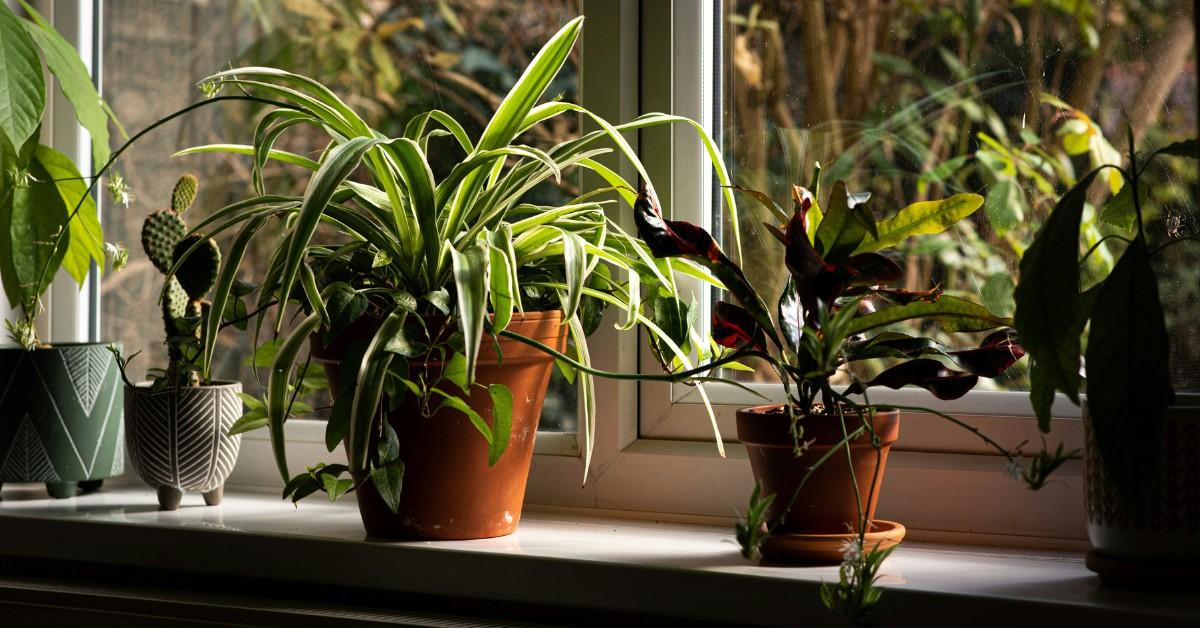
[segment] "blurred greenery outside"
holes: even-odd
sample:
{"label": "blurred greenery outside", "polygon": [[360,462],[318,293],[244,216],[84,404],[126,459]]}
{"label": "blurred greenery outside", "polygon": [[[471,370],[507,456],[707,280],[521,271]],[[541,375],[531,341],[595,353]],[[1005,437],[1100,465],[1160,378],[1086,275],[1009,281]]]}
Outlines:
{"label": "blurred greenery outside", "polygon": [[[720,58],[723,70],[723,148],[737,183],[786,201],[791,183],[808,183],[814,162],[824,165],[823,182],[845,179],[853,191],[870,191],[877,219],[915,201],[971,190],[986,197],[985,207],[946,234],[915,239],[903,253],[907,289],[943,288],[981,301],[998,314],[1010,315],[1018,258],[1057,199],[1096,160],[1124,158],[1126,124],[1132,125],[1139,146],[1149,148],[1196,134],[1196,73],[1191,2],[1176,0],[726,0]],[[398,135],[411,115],[434,107],[448,111],[475,135],[542,42],[581,9],[581,0],[123,0],[103,4],[103,92],[128,130],[136,130],[202,96],[195,83],[216,70],[239,65],[271,65],[310,75],[331,86],[376,129]],[[139,230],[146,213],[167,204],[172,183],[186,171],[199,175],[202,190],[190,222],[246,196],[250,174],[248,158],[226,155],[166,159],[179,148],[214,142],[249,143],[260,109],[239,104],[208,108],[145,138],[122,158],[121,169],[135,196],[130,207],[105,207],[106,238],[131,248],[131,265],[102,284],[102,337],[145,352],[132,366],[136,373],[165,361],[157,313],[158,276],[140,251]],[[1160,287],[1172,334],[1173,382],[1179,389],[1200,389],[1200,250],[1186,245],[1171,248],[1160,260]],[[1148,225],[1152,239],[1200,232],[1195,200],[1199,182],[1195,164],[1172,158],[1156,161],[1149,192],[1160,208]],[[780,250],[760,226],[768,217],[744,197],[739,204],[750,278],[767,294],[777,294],[785,273]],[[229,328],[221,336],[215,369],[219,377],[241,379],[253,393],[259,380],[247,364],[254,336]],[[543,415],[542,429],[575,431],[575,390],[556,374]],[[299,193],[304,182],[293,167],[268,165],[267,187],[279,193]],[[534,145],[575,134],[577,121],[564,116],[534,130],[525,141]],[[1120,242],[1107,239],[1084,267],[1084,277],[1096,277],[1121,254]],[[576,100],[579,50],[548,94]],[[324,148],[297,126],[277,147],[314,156]],[[255,280],[275,246],[262,241],[246,258],[243,279]],[[538,188],[536,203],[574,197],[574,178],[564,177],[562,185]],[[1017,390],[1028,388],[1024,361],[1006,377],[984,385]],[[1094,241],[1122,229],[1100,222],[1094,209],[1088,235]],[[1114,191],[1097,183],[1090,201],[1101,209]],[[932,326],[922,328],[949,343],[963,343]],[[1043,94],[1061,100],[1065,108],[1044,102]],[[458,150],[446,141],[435,149]]]}
{"label": "blurred greenery outside", "polygon": [[[808,185],[815,162],[821,163],[824,194],[835,180],[846,180],[851,192],[871,192],[869,205],[878,220],[913,202],[973,191],[985,197],[984,207],[944,234],[910,239],[899,260],[906,268],[905,288],[925,290],[936,286],[983,303],[997,314],[1011,315],[1019,258],[1060,195],[1096,164],[1128,162],[1126,127],[1131,127],[1140,152],[1197,134],[1193,3],[1183,0],[739,0],[726,3],[722,64],[724,68],[724,148],[737,185],[767,192],[778,202],[788,202],[790,184]],[[1200,390],[1200,247],[1184,245],[1170,248],[1159,260],[1160,291],[1171,332],[1172,382],[1179,390]],[[1198,178],[1194,160],[1157,159],[1147,179],[1157,210],[1147,216],[1151,242],[1200,233],[1196,204]],[[747,196],[738,205],[749,276],[763,294],[779,294],[784,277],[781,249],[760,224],[772,218]],[[1112,180],[1094,183],[1080,255],[1104,236],[1130,232],[1100,219],[1122,182],[1116,174]],[[1080,267],[1085,287],[1106,273],[1126,245],[1109,238]],[[1028,389],[1027,359],[1000,379],[982,381],[980,389]],[[934,322],[907,327],[954,345],[976,340],[942,333]],[[745,378],[770,380],[769,373],[741,374]],[[875,372],[887,363],[867,365]]]}

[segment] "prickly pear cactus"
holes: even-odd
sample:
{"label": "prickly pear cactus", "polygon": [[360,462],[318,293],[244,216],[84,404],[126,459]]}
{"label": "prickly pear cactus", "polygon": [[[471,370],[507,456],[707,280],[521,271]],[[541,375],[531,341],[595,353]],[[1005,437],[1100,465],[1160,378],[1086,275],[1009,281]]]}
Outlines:
{"label": "prickly pear cactus", "polygon": [[165,377],[169,385],[195,386],[199,384],[195,361],[201,353],[203,316],[209,310],[204,298],[214,285],[220,268],[221,254],[215,242],[202,234],[187,235],[187,226],[181,214],[194,203],[198,189],[198,182],[195,175],[182,176],[173,189],[170,209],[157,210],[148,215],[143,225],[141,237],[143,248],[154,266],[165,275],[178,264],[174,275],[167,277],[162,300],[162,312],[169,362]]}

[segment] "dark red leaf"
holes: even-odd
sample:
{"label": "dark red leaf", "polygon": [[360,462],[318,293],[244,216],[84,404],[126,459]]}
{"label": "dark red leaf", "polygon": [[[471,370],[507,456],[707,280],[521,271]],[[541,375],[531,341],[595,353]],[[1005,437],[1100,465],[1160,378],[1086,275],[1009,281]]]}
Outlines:
{"label": "dark red leaf", "polygon": [[684,221],[670,221],[663,218],[657,198],[647,186],[643,186],[634,204],[634,217],[639,237],[646,242],[655,257],[696,256],[715,262],[725,257],[715,240],[705,229]]}
{"label": "dark red leaf", "polygon": [[880,253],[864,253],[850,257],[844,265],[857,273],[852,281],[852,285],[859,286],[875,286],[889,284],[899,280],[903,275],[903,269],[894,261]]}
{"label": "dark red leaf", "polygon": [[1016,331],[1009,329],[1002,329],[991,334],[975,349],[948,352],[958,364],[971,373],[984,377],[993,378],[1002,374],[1024,355],[1025,351],[1018,342]]}
{"label": "dark red leaf", "polygon": [[722,301],[715,304],[712,320],[712,337],[719,345],[729,348],[738,348],[748,345],[759,350],[765,350],[764,336],[761,328],[751,314],[742,307]]}
{"label": "dark red leaf", "polygon": [[950,400],[960,398],[972,389],[978,381],[977,375],[951,369],[936,360],[922,358],[902,363],[885,370],[865,385],[856,382],[847,389],[847,394],[857,394],[862,392],[865,387],[876,386],[885,386],[895,389],[899,389],[907,385],[913,385],[929,390],[937,399]]}

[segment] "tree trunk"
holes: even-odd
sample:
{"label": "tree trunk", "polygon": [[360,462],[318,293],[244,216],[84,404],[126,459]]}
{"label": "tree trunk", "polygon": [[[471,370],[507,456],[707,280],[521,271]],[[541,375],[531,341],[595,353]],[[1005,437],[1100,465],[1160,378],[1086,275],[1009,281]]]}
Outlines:
{"label": "tree trunk", "polygon": [[1104,71],[1119,40],[1121,32],[1126,24],[1126,15],[1123,8],[1119,2],[1110,2],[1099,38],[1100,44],[1098,49],[1086,60],[1072,83],[1066,99],[1071,106],[1090,114],[1094,113],[1095,97],[1102,80]]}
{"label": "tree trunk", "polygon": [[1043,84],[1044,62],[1042,45],[1043,19],[1043,0],[1034,0],[1030,7],[1027,28],[1028,59],[1027,70],[1027,87],[1029,91],[1025,112],[1025,126],[1036,130],[1040,128],[1039,121],[1040,101]]}
{"label": "tree trunk", "polygon": [[807,84],[805,118],[805,124],[814,134],[815,144],[824,146],[826,155],[833,156],[841,152],[842,148],[835,104],[835,83],[828,53],[829,49],[824,4],[823,0],[803,0],[803,17],[802,28]]}

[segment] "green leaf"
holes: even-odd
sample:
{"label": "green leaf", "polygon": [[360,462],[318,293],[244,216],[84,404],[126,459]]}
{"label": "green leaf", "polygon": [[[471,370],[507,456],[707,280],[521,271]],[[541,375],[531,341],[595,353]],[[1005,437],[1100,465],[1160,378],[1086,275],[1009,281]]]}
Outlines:
{"label": "green leaf", "polygon": [[562,305],[564,312],[564,319],[573,318],[578,309],[583,289],[587,279],[585,241],[578,234],[562,230],[563,259],[567,289]]}
{"label": "green leaf", "polygon": [[34,158],[54,182],[68,216],[78,205],[79,209],[74,218],[70,220],[66,250],[62,260],[62,266],[81,287],[88,275],[93,261],[102,270],[104,266],[103,236],[95,202],[88,192],[88,187],[75,166],[67,156],[49,147],[42,145],[36,148]]}
{"label": "green leaf", "polygon": [[1014,293],[1016,305],[1014,321],[1023,345],[1030,357],[1031,379],[1031,398],[1042,432],[1049,431],[1050,411],[1056,391],[1063,391],[1073,402],[1078,403],[1078,397],[1081,343],[1079,333],[1072,333],[1080,312],[1080,288],[1078,268],[1080,224],[1089,187],[1099,172],[1094,170],[1083,178],[1060,199],[1020,261],[1020,278]]}
{"label": "green leaf", "polygon": [[[224,312],[228,304],[236,304],[235,309],[239,304],[243,316],[246,312],[244,303],[239,299],[231,299],[230,295],[234,291],[237,280],[237,272],[242,263],[247,249],[254,236],[266,221],[267,216],[259,216],[252,219],[241,228],[232,246],[222,260],[222,265],[212,294],[212,312]],[[201,365],[201,375],[206,382],[211,376],[211,365],[222,320],[221,316],[209,316],[205,322],[204,343]],[[269,366],[269,362],[264,354],[261,365],[259,357],[259,347],[252,358],[254,366]]]}
{"label": "green leaf", "polygon": [[373,468],[370,473],[371,479],[378,493],[392,513],[397,513],[399,509],[405,470],[405,465],[401,460],[396,459],[380,467]]}
{"label": "green leaf", "polygon": [[1013,295],[1015,287],[1012,276],[1006,272],[1001,273],[993,273],[986,278],[980,290],[982,300],[987,309],[1002,316],[1009,316],[1015,311],[1015,303]]}
{"label": "green leaf", "polygon": [[500,458],[508,447],[511,437],[513,403],[512,392],[507,386],[495,383],[487,385],[492,402],[492,438],[489,448],[489,466],[493,466]]}
{"label": "green leaf", "polygon": [[[424,226],[420,230],[423,241],[423,246],[426,263],[426,275],[431,286],[437,285],[436,277],[441,250],[441,240],[437,229],[438,219],[437,207],[435,203],[435,187],[433,174],[425,155],[419,144],[409,138],[400,138],[387,144],[388,149],[395,156],[399,174],[408,193],[408,197],[418,224]],[[398,222],[404,220],[403,207],[392,207]]]}
{"label": "green leaf", "polygon": [[[1116,195],[1111,197],[1101,210],[1098,218],[1103,222],[1118,227],[1127,232],[1135,231],[1137,217],[1133,194],[1133,185],[1127,182]],[[1150,202],[1151,187],[1143,179],[1139,179],[1138,184],[1139,200],[1142,207],[1147,207]]]}
{"label": "green leaf", "polygon": [[898,211],[896,215],[877,223],[878,238],[867,238],[853,253],[871,252],[893,247],[909,237],[916,235],[940,233],[974,212],[983,205],[984,199],[977,194],[958,194],[942,200],[916,202]]}
{"label": "green leaf", "polygon": [[244,365],[260,368],[270,367],[274,361],[276,355],[280,347],[284,341],[283,337],[273,340],[267,341],[255,348],[254,353],[243,362]]}
{"label": "green leaf", "polygon": [[41,49],[47,65],[52,73],[57,77],[59,86],[66,97],[71,103],[77,120],[90,133],[92,145],[93,172],[105,166],[110,156],[108,125],[110,112],[105,107],[88,71],[75,48],[61,37],[53,27],[24,0],[19,2],[33,20],[23,22],[27,32]]}
{"label": "green leaf", "polygon": [[1148,482],[1157,477],[1156,460],[1162,447],[1162,434],[1170,396],[1169,341],[1155,276],[1146,246],[1139,237],[1130,245],[1101,287],[1093,309],[1086,357],[1088,406],[1106,480],[1117,484],[1128,498],[1144,492]]}
{"label": "green leaf", "polygon": [[828,261],[837,262],[845,259],[878,230],[871,213],[863,203],[855,204],[852,208],[844,181],[837,181],[833,187],[828,205],[825,209],[824,216],[816,232],[817,248]]}
{"label": "green leaf", "polygon": [[321,479],[324,490],[328,493],[330,502],[334,502],[347,492],[353,485],[353,481],[349,479],[343,479],[329,473],[322,473],[318,475]]}
{"label": "green leaf", "polygon": [[329,330],[325,336],[325,342],[330,342],[337,338],[346,328],[364,314],[368,306],[368,300],[366,296],[358,292],[349,284],[345,282],[333,282],[326,287],[326,308],[329,318]]}
{"label": "green leaf", "polygon": [[6,216],[0,216],[0,220],[7,218],[7,224],[0,223],[7,242],[0,241],[2,248],[10,252],[18,294],[9,294],[10,302],[23,305],[36,300],[45,290],[53,279],[66,253],[66,246],[53,247],[61,228],[65,228],[69,209],[65,204],[56,184],[52,182],[50,174],[36,158],[29,165],[29,172],[33,178],[28,184],[15,186],[11,209]]}
{"label": "green leaf", "polygon": [[466,384],[473,384],[475,377],[475,368],[482,336],[484,323],[486,319],[487,295],[488,254],[486,248],[478,244],[474,244],[461,252],[451,248],[454,278],[457,290],[457,302],[460,328],[463,334],[466,359]]}
{"label": "green leaf", "polygon": [[1009,323],[1007,319],[995,316],[984,306],[955,297],[944,295],[932,302],[920,301],[885,308],[864,316],[855,317],[847,326],[846,335],[851,336],[870,330],[913,319],[929,319],[938,321],[944,330],[955,332],[976,332],[1003,326]]}
{"label": "green leaf", "polygon": [[348,456],[351,470],[364,471],[368,466],[370,436],[378,413],[388,368],[395,354],[384,350],[385,345],[403,326],[409,314],[408,309],[397,306],[382,323],[364,352],[361,362],[355,369],[357,375],[350,420]]}
{"label": "green leaf", "polygon": [[448,361],[442,374],[443,377],[451,381],[460,389],[464,392],[469,392],[469,387],[467,377],[467,362],[465,356],[460,353],[454,353]]}
{"label": "green leaf", "polygon": [[287,417],[287,404],[291,387],[288,380],[297,355],[308,339],[309,335],[317,330],[320,324],[320,317],[314,313],[303,319],[286,339],[280,344],[271,364],[267,393],[267,409],[272,447],[278,469],[285,482],[290,476],[287,465],[284,423]]}
{"label": "green leaf", "polygon": [[992,227],[998,235],[1003,236],[1022,222],[1024,218],[1024,200],[1020,189],[1013,180],[1005,179],[998,181],[989,188],[985,201],[985,213]]}
{"label": "green leaf", "polygon": [[1152,156],[1159,154],[1184,157],[1200,158],[1200,141],[1194,138],[1176,142],[1160,148],[1155,151]]}
{"label": "green leaf", "polygon": [[480,415],[463,399],[445,392],[437,388],[432,388],[430,392],[443,398],[443,402],[439,405],[437,410],[440,411],[444,408],[449,408],[458,411],[467,416],[472,424],[486,440],[490,447],[493,442],[493,435],[491,429]]}
{"label": "green leaf", "polygon": [[0,76],[4,87],[0,92],[0,130],[13,148],[24,146],[37,130],[41,121],[46,100],[45,85],[41,64],[34,43],[22,25],[23,21],[14,14],[4,2],[0,5],[0,38]]}
{"label": "green leaf", "polygon": [[240,417],[228,430],[228,434],[231,436],[259,429],[268,425],[268,420],[265,409],[261,408],[253,408]]}
{"label": "green leaf", "polygon": [[518,286],[515,261],[510,254],[512,250],[512,239],[510,227],[506,222],[500,230],[486,233],[485,238],[488,242],[490,297],[493,312],[492,333],[497,335],[506,328],[512,317]]}
{"label": "green leaf", "polygon": [[418,358],[424,356],[429,350],[429,340],[426,329],[415,317],[410,317],[385,346],[385,350],[409,358]]}

